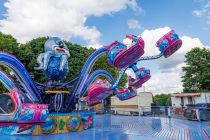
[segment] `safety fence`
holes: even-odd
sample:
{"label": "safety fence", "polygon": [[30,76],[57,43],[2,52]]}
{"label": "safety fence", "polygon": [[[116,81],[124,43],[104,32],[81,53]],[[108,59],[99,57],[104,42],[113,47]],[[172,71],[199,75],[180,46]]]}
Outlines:
{"label": "safety fence", "polygon": [[119,108],[115,107],[107,106],[100,109],[95,109],[96,113],[99,114],[103,114],[122,115],[131,115],[149,117],[164,117],[182,119],[194,120],[203,121],[210,121],[210,108],[202,107],[191,107],[193,106],[187,107],[180,107],[162,106],[149,106],[131,107],[123,107]]}

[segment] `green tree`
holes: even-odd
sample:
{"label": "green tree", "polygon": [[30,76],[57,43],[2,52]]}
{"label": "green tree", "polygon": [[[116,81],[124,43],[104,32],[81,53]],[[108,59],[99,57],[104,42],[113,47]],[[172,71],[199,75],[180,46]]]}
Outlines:
{"label": "green tree", "polygon": [[171,105],[171,95],[169,94],[161,94],[153,96],[153,100],[156,105],[163,106]]}
{"label": "green tree", "polygon": [[18,50],[17,48],[19,44],[17,42],[15,38],[14,38],[10,35],[6,35],[1,32],[0,33],[0,51],[2,52],[6,52],[16,55],[14,54],[18,54]]}
{"label": "green tree", "polygon": [[183,67],[184,74],[182,82],[183,82],[184,92],[192,92],[209,91],[210,89],[210,52],[208,49],[202,48],[195,48],[186,54],[186,65],[187,66]]}
{"label": "green tree", "polygon": [[45,79],[43,72],[38,70],[34,70],[34,67],[38,65],[37,64],[36,60],[39,54],[44,52],[44,43],[46,42],[47,38],[45,37],[40,37],[35,39],[34,39],[24,44],[19,45],[19,52],[16,56],[23,64],[28,72],[29,72],[32,77],[34,81],[39,82],[44,82],[46,81],[46,77]]}
{"label": "green tree", "polygon": [[[16,55],[18,54],[18,50],[17,48],[19,44],[17,42],[15,38],[14,38],[10,35],[6,35],[0,32],[0,51],[2,52],[6,52]],[[0,92],[3,93],[8,92],[4,86],[3,87],[2,83],[0,83]],[[11,71],[9,69],[3,66],[0,66],[0,70],[8,73]]]}

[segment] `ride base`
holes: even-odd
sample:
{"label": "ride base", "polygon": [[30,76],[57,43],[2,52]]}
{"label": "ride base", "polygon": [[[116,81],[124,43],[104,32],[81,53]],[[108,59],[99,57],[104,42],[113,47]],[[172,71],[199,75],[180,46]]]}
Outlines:
{"label": "ride base", "polygon": [[93,111],[78,111],[80,112],[64,113],[57,113],[49,114],[47,118],[45,123],[41,124],[37,124],[13,125],[5,127],[0,127],[0,135],[24,135],[22,134],[29,135],[34,135],[53,134],[66,133],[77,132],[81,131],[94,127],[94,120],[95,112]]}

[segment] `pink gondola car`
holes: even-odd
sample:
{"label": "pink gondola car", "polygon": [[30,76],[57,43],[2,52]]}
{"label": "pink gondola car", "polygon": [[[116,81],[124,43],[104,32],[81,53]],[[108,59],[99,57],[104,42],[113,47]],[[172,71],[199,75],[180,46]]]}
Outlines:
{"label": "pink gondola car", "polygon": [[132,87],[128,87],[128,89],[119,89],[117,94],[116,95],[117,98],[122,101],[130,99],[137,96],[137,92],[136,88]]}
{"label": "pink gondola car", "polygon": [[175,32],[176,31],[172,30],[166,34],[161,38],[157,41],[156,45],[164,56],[166,58],[170,56],[174,53],[180,48],[182,44],[182,40],[179,37]]}
{"label": "pink gondola car", "polygon": [[143,84],[149,80],[151,78],[150,71],[149,69],[145,69],[143,66],[142,68],[139,68],[136,72],[135,70],[136,78],[138,79],[135,79],[130,76],[128,78],[129,83],[128,81],[129,86],[136,87],[134,88],[138,88],[142,87],[142,83]]}
{"label": "pink gondola car", "polygon": [[[11,109],[10,112],[3,111],[6,113],[0,115],[0,126],[18,125],[21,126],[32,124],[37,124],[44,123],[48,115],[48,105],[46,104],[38,104],[22,103],[17,89],[12,89],[9,94],[4,97],[7,97],[8,95],[8,101],[11,100],[12,107],[13,106],[14,106],[12,110]],[[5,102],[7,102],[6,100]],[[6,108],[5,106],[4,108]]]}
{"label": "pink gondola car", "polygon": [[108,52],[107,50],[108,56],[108,63],[113,65],[118,68],[123,68],[132,64],[133,63],[140,57],[144,54],[144,41],[141,37],[137,37],[132,35],[126,35],[126,38],[132,39],[133,43],[133,45],[129,48],[124,44],[117,41],[108,46]]}
{"label": "pink gondola car", "polygon": [[100,79],[97,79],[96,81],[89,86],[88,91],[88,95],[89,101],[99,101],[104,99],[112,94],[113,92],[112,88],[110,88],[110,85],[108,81],[104,81]]}

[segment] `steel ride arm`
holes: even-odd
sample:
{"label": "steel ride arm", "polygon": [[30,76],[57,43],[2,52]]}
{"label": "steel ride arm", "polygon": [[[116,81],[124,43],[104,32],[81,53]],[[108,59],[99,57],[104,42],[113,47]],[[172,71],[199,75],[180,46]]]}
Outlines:
{"label": "steel ride arm", "polygon": [[21,62],[14,56],[10,54],[2,52],[0,52],[0,65],[6,66],[7,67],[12,70],[15,74],[15,75],[20,83],[24,83],[26,90],[28,95],[29,95],[30,99],[32,102],[36,102],[43,103],[42,97],[34,83],[29,74]]}
{"label": "steel ride arm", "polygon": [[105,55],[107,51],[107,47],[103,47],[93,52],[89,57],[85,63],[83,67],[77,83],[76,86],[75,86],[73,91],[68,98],[67,108],[71,106],[73,102],[75,97],[79,97],[84,87],[85,83],[86,82],[90,72],[91,72],[92,68],[95,63],[101,56]]}

